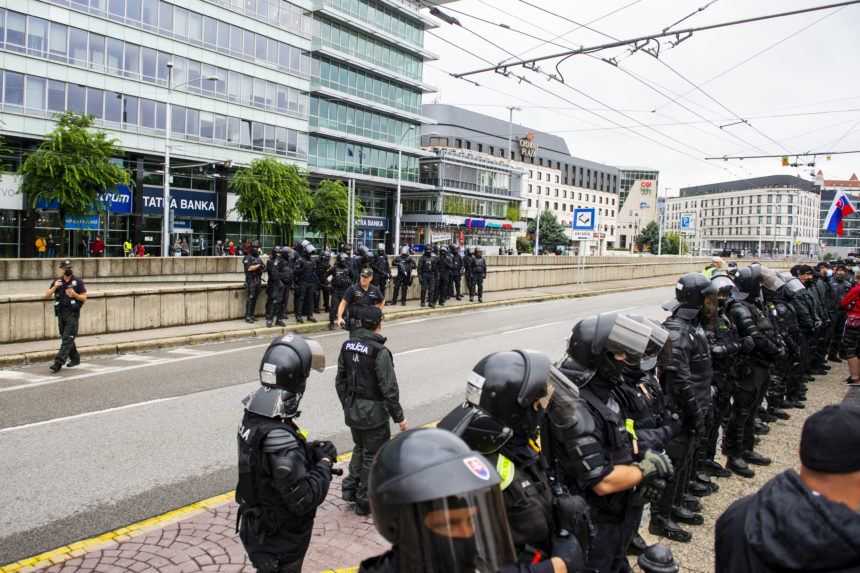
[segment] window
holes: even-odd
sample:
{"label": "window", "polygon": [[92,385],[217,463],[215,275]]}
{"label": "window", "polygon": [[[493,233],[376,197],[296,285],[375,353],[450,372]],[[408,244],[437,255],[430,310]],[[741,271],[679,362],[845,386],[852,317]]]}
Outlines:
{"label": "window", "polygon": [[147,128],[154,129],[156,125],[155,108],[155,102],[149,99],[141,98],[140,101],[140,126]]}
{"label": "window", "polygon": [[47,95],[47,110],[55,112],[61,112],[65,111],[65,82],[54,80],[48,80]]}
{"label": "window", "polygon": [[158,0],[142,0],[142,22],[145,27],[150,27],[154,29],[156,27],[158,18]]}
{"label": "window", "polygon": [[171,133],[183,135],[185,134],[186,120],[186,107],[174,105],[171,108]]}
{"label": "window", "polygon": [[141,69],[143,80],[153,82],[156,80],[157,54],[154,49],[144,47],[141,50],[142,64]]}
{"label": "window", "polygon": [[[85,113],[85,106],[86,88],[83,86],[75,84],[68,84],[67,88],[68,92],[67,107],[68,110],[79,114]],[[7,83],[8,81],[8,73],[7,75]]]}
{"label": "window", "polygon": [[45,79],[31,76],[26,77],[26,107],[31,110],[45,110],[46,104],[46,86]]}
{"label": "window", "polygon": [[200,138],[204,140],[211,140],[213,136],[214,124],[214,118],[212,113],[208,112],[200,112]]}
{"label": "window", "polygon": [[134,44],[126,43],[124,57],[124,68],[126,76],[135,78],[140,76],[140,47]]}
{"label": "window", "polygon": [[202,15],[193,12],[189,12],[188,17],[188,37],[191,42],[196,43],[203,43],[203,19]]}
{"label": "window", "polygon": [[203,21],[204,37],[204,43],[212,48],[217,47],[218,43],[218,22],[212,18],[205,17]]}
{"label": "window", "polygon": [[141,17],[142,5],[141,0],[126,0],[126,19],[135,23],[141,22]]}
{"label": "window", "polygon": [[123,115],[122,120],[125,124],[132,125],[137,125],[139,121],[138,118],[138,98],[133,96],[125,96],[123,99]]}
{"label": "window", "polygon": [[214,128],[213,137],[217,143],[224,143],[226,139],[226,133],[227,117],[220,115],[215,115],[214,120]]}
{"label": "window", "polygon": [[238,145],[240,142],[240,122],[239,118],[234,118],[232,117],[227,119],[227,143],[231,145]]}
{"label": "window", "polygon": [[104,67],[105,59],[105,37],[100,35],[91,33],[89,35],[89,66],[95,69],[101,69]]}
{"label": "window", "polygon": [[199,135],[200,131],[200,127],[199,110],[187,110],[186,127],[186,132],[188,136],[196,139]]}
{"label": "window", "polygon": [[240,146],[244,148],[250,149],[251,143],[251,122],[248,120],[240,120],[239,129],[239,138]]}
{"label": "window", "polygon": [[123,65],[124,43],[120,40],[112,38],[108,38],[106,51],[107,57],[107,64],[108,72],[113,73],[122,71]]}
{"label": "window", "polygon": [[188,37],[188,11],[177,6],[173,11],[173,31],[174,35],[183,38]]}
{"label": "window", "polygon": [[111,17],[121,20],[125,17],[125,4],[124,0],[109,0],[109,12]]}
{"label": "window", "polygon": [[115,92],[109,91],[105,93],[104,118],[107,121],[118,123],[122,121],[122,94]]}
{"label": "window", "polygon": [[5,72],[4,91],[4,103],[19,106],[24,106],[24,75],[7,71]]}
{"label": "window", "polygon": [[50,42],[49,40],[50,55],[51,59],[65,61],[68,54],[68,48],[67,44],[68,40],[68,30],[65,25],[54,23],[52,22],[50,26]]}
{"label": "window", "polygon": [[26,44],[26,15],[9,11],[6,14],[6,47],[11,50],[24,52]]}
{"label": "window", "polygon": [[173,7],[171,4],[164,2],[159,2],[159,29],[166,34],[171,34],[173,30]]}
{"label": "window", "polygon": [[103,107],[104,93],[102,90],[89,87],[91,88],[87,88],[86,105],[86,113],[93,116],[94,118],[101,119],[103,116]]}
{"label": "window", "polygon": [[27,44],[28,52],[41,57],[46,57],[48,48],[48,22],[40,18],[30,16],[28,29]]}

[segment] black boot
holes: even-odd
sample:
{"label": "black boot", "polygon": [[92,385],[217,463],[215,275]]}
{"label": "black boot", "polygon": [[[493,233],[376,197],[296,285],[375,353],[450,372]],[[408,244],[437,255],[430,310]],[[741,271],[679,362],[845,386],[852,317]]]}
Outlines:
{"label": "black boot", "polygon": [[729,457],[729,458],[725,467],[735,474],[745,478],[753,478],[755,474],[754,470],[750,468],[746,461],[741,457]]}
{"label": "black boot", "polygon": [[692,534],[682,528],[675,522],[669,518],[652,514],[649,526],[649,532],[660,537],[665,537],[669,540],[684,543],[689,543],[692,539]]}
{"label": "black boot", "polygon": [[805,404],[799,399],[787,399],[782,403],[782,407],[792,409],[805,409]]}
{"label": "black boot", "polygon": [[692,495],[688,494],[684,494],[683,496],[681,505],[685,508],[692,512],[700,513],[704,509],[699,499]]}
{"label": "black boot", "polygon": [[701,461],[698,467],[700,471],[704,472],[704,473],[713,477],[724,478],[731,477],[732,474],[716,461],[710,459]]}
{"label": "black boot", "polygon": [[781,409],[775,408],[768,409],[768,413],[772,416],[778,419],[783,420],[787,420],[791,417],[788,413]]}
{"label": "black boot", "polygon": [[709,478],[706,474],[700,472],[696,473],[693,481],[700,483],[704,485],[711,490],[711,493],[715,493],[719,490],[719,486]]}
{"label": "black boot", "polygon": [[56,361],[48,368],[50,369],[52,373],[57,373],[61,369],[63,365],[62,362]]}
{"label": "black boot", "polygon": [[72,358],[69,359],[66,365],[66,367],[74,367],[80,365],[81,361],[79,355],[78,357]]}
{"label": "black boot", "polygon": [[704,484],[695,480],[693,480],[688,483],[687,491],[693,495],[697,497],[704,497],[708,496],[712,494],[711,488]]}
{"label": "black boot", "polygon": [[760,410],[755,418],[759,419],[765,423],[771,423],[777,421],[778,418],[766,410]]}
{"label": "black boot", "polygon": [[764,435],[769,434],[769,427],[763,422],[757,419],[754,423],[754,434]]}
{"label": "black boot", "polygon": [[287,326],[285,322],[282,320],[278,320],[275,324],[276,326],[283,327]]}
{"label": "black boot", "polygon": [[673,506],[672,511],[672,517],[676,522],[696,526],[704,525],[704,520],[703,516],[681,506]]}
{"label": "black boot", "polygon": [[751,450],[743,452],[742,456],[745,461],[750,464],[763,466],[767,466],[773,463],[771,459],[756,452]]}
{"label": "black boot", "polygon": [[627,555],[636,556],[640,555],[648,548],[648,544],[641,536],[638,532],[636,532],[630,542],[627,549]]}

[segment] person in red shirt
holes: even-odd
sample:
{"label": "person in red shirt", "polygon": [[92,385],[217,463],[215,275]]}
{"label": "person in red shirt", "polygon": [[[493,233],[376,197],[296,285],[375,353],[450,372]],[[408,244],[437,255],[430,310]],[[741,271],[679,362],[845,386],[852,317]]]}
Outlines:
{"label": "person in red shirt", "polygon": [[104,256],[105,248],[105,244],[100,235],[97,235],[95,240],[91,242],[90,248],[92,256]]}
{"label": "person in red shirt", "polygon": [[850,377],[846,382],[850,385],[860,385],[860,358],[858,354],[860,350],[860,303],[860,283],[857,283],[843,296],[839,304],[840,308],[846,312],[846,317],[842,342],[842,350],[848,362]]}
{"label": "person in red shirt", "polygon": [[145,247],[143,243],[139,243],[136,248],[135,251],[136,256],[140,257],[144,257],[145,255]]}
{"label": "person in red shirt", "polygon": [[230,241],[229,244],[228,248],[228,252],[230,256],[235,256],[236,254],[236,247],[233,241]]}

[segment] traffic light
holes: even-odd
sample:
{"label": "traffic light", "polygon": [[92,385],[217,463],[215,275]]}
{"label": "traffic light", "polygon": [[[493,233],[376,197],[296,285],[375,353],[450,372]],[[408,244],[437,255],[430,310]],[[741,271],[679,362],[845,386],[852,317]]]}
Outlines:
{"label": "traffic light", "polygon": [[782,166],[789,166],[790,164],[789,157],[787,156],[783,156],[781,162],[782,162]]}

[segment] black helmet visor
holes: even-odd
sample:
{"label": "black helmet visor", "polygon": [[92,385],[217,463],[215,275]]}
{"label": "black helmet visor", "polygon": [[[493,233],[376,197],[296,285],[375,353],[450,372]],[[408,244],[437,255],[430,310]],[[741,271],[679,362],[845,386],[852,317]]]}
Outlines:
{"label": "black helmet visor", "polygon": [[[403,553],[423,556],[421,571],[425,573],[496,573],[505,565],[515,562],[516,558],[500,488],[492,487],[456,496],[419,503],[413,506],[413,526],[417,536],[404,536],[419,545]],[[408,528],[410,524],[404,523],[404,528]]]}
{"label": "black helmet visor", "polygon": [[645,352],[651,336],[652,327],[632,319],[624,315],[617,315],[608,336],[606,344],[606,351],[613,353],[622,353],[626,354],[628,358],[641,357]]}

